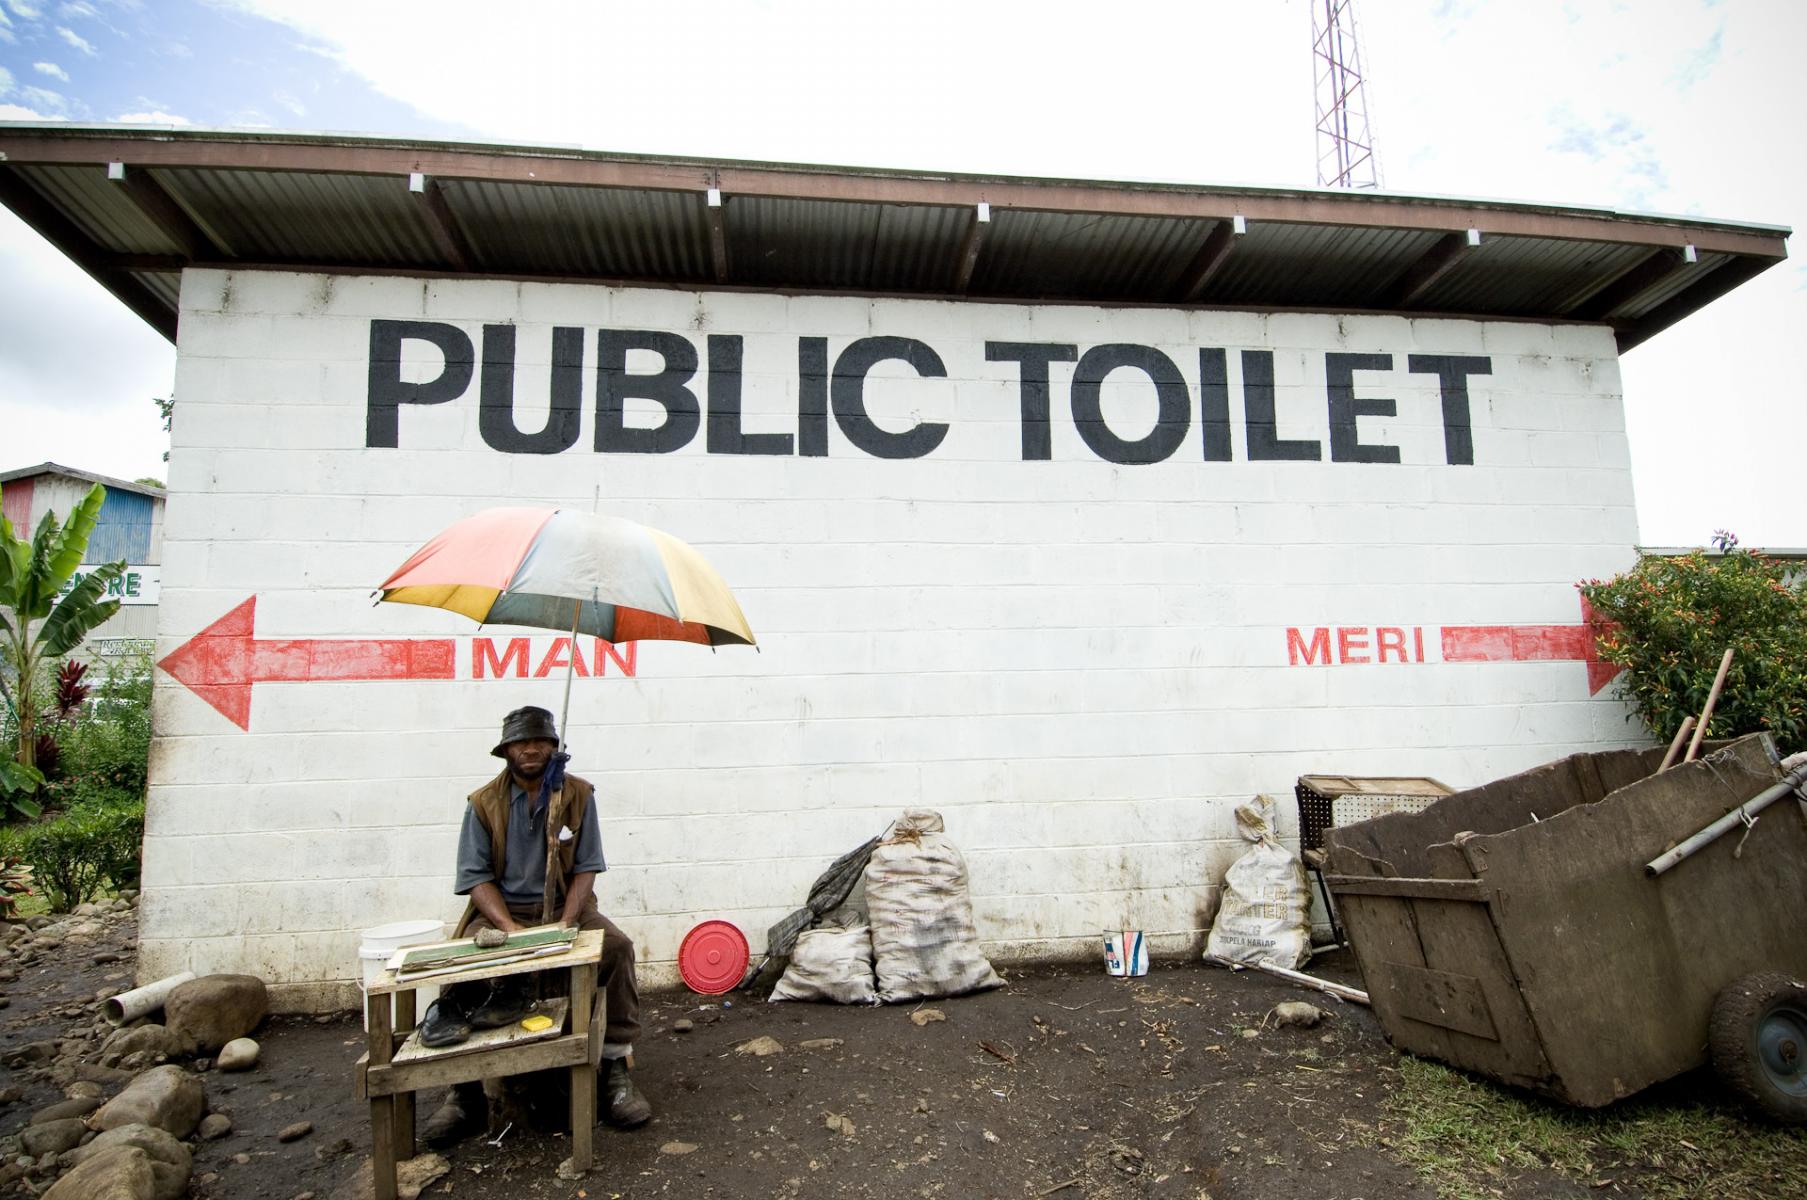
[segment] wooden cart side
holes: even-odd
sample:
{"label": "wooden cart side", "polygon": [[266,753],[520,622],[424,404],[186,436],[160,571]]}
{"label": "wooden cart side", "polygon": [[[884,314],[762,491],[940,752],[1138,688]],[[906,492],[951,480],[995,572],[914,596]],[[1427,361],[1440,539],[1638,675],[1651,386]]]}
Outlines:
{"label": "wooden cart side", "polygon": [[1714,847],[1684,883],[1645,877],[1643,863],[1774,779],[1770,753],[1760,739],[1748,739],[1712,756],[1620,789],[1601,802],[1507,832],[1464,839],[1462,849],[1475,875],[1486,881],[1497,898],[1494,911],[1500,943],[1513,966],[1558,1083],[1555,1095],[1584,1106],[1605,1104],[1701,1064],[1712,998],[1729,981],[1768,965],[1787,970],[1804,960],[1792,918],[1807,898],[1807,838],[1799,826],[1756,828],[1741,865],[1731,858],[1732,846]]}
{"label": "wooden cart side", "polygon": [[1326,846],[1334,840],[1370,858],[1388,861],[1401,876],[1432,877],[1430,847],[1451,842],[1459,832],[1498,833],[1552,817],[1576,805],[1597,802],[1613,788],[1650,774],[1660,762],[1662,750],[1620,751],[1574,755],[1439,800],[1421,812],[1390,815],[1326,832]]}
{"label": "wooden cart side", "polygon": [[1491,895],[1482,883],[1472,878],[1462,857],[1446,846],[1432,878],[1336,875],[1328,880],[1348,929],[1376,1014],[1395,1047],[1528,1087],[1545,1087],[1550,1073],[1539,1039],[1491,920]]}

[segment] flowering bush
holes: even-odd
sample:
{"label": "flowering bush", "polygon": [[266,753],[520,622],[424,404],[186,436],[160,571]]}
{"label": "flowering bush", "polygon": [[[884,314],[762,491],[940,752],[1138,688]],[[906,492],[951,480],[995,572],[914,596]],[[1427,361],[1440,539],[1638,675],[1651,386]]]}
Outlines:
{"label": "flowering bush", "polygon": [[1598,638],[1602,658],[1625,668],[1618,685],[1652,735],[1667,742],[1686,716],[1700,714],[1725,649],[1734,649],[1733,661],[1707,733],[1711,738],[1763,731],[1771,732],[1783,754],[1807,748],[1807,589],[1789,582],[1787,565],[1737,547],[1736,538],[1722,532],[1714,538],[1724,553],[1713,556],[1701,551],[1674,557],[1646,556],[1631,570],[1608,581],[1589,580],[1579,586],[1606,626]]}

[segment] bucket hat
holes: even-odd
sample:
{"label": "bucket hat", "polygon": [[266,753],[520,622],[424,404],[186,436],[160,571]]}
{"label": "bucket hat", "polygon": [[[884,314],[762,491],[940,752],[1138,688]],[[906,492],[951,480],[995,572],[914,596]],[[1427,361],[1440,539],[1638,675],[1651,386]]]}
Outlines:
{"label": "bucket hat", "polygon": [[558,741],[555,722],[552,713],[547,709],[535,706],[524,706],[508,713],[503,722],[500,740],[492,750],[492,756],[505,757],[504,748],[513,743],[527,740],[544,739]]}

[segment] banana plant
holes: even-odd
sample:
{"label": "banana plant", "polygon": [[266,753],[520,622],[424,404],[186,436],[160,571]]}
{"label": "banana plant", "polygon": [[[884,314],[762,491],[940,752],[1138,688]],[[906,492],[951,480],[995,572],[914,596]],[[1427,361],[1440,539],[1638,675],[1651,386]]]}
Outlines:
{"label": "banana plant", "polygon": [[106,495],[104,486],[95,484],[60,525],[55,515],[47,510],[29,541],[16,534],[10,521],[0,514],[0,694],[15,718],[18,735],[16,753],[0,772],[0,791],[7,793],[13,806],[35,816],[37,807],[30,794],[43,779],[35,764],[37,711],[33,691],[42,668],[78,647],[87,634],[117,611],[120,602],[105,599],[110,586],[125,573],[124,561],[106,564],[84,575],[70,590],[63,591],[81,563]]}

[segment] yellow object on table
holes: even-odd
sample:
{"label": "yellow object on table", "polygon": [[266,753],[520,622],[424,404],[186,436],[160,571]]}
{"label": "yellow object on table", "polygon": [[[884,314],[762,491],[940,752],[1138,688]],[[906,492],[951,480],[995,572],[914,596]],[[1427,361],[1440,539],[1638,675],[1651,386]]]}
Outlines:
{"label": "yellow object on table", "polygon": [[530,1032],[538,1032],[550,1028],[553,1022],[550,1017],[542,1014],[537,1014],[524,1018],[520,1023],[521,1027]]}

